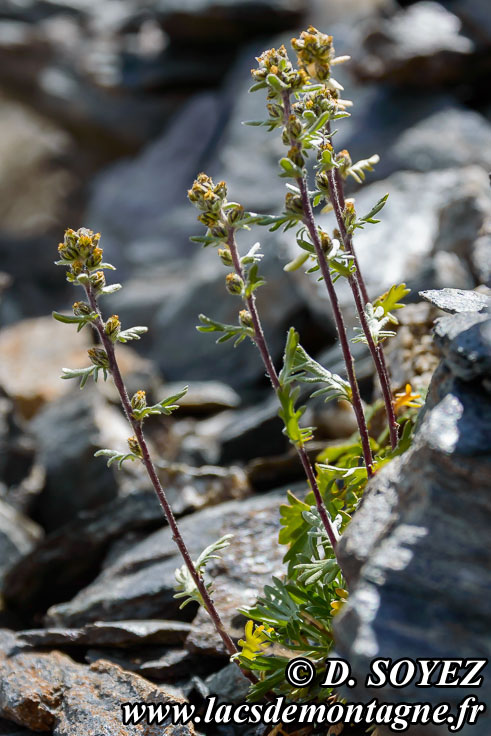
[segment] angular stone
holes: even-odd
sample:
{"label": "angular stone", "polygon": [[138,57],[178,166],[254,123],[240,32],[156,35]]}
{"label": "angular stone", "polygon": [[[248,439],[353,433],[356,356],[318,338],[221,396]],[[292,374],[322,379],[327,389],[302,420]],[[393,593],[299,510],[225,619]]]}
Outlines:
{"label": "angular stone", "polygon": [[[373,657],[386,657],[395,660],[404,657],[460,658],[477,651],[482,658],[490,656],[489,622],[491,615],[491,603],[488,593],[491,556],[487,542],[491,515],[489,485],[491,434],[491,398],[476,379],[467,382],[456,376],[454,363],[446,357],[435,373],[411,448],[380,471],[368,484],[362,503],[340,542],[339,553],[350,587],[350,598],[335,622],[336,653],[350,661],[354,677],[361,683]],[[455,341],[467,333],[469,319],[478,328],[489,323],[480,313],[461,313],[442,319]],[[453,688],[430,688],[424,698],[433,705],[446,701],[455,709],[463,696]],[[421,702],[421,691],[412,681],[404,690],[402,701]],[[350,698],[370,699],[372,695],[359,684],[350,694]],[[479,719],[479,732],[489,732],[490,716],[484,712]],[[377,698],[390,697],[387,688],[377,689]],[[432,736],[441,733],[435,726],[424,729]]]}
{"label": "angular stone", "polygon": [[464,312],[437,320],[434,330],[435,340],[445,355],[445,361],[454,375],[465,381],[470,381],[479,377],[489,377],[491,373],[491,320],[488,313],[482,314]]}
{"label": "angular stone", "polygon": [[9,721],[0,718],[0,736],[36,736],[35,732],[24,728],[23,727]]}
{"label": "angular stone", "polygon": [[424,0],[398,11],[392,17],[371,21],[367,26],[362,46],[364,53],[357,57],[356,70],[359,77],[365,80],[381,80],[410,85],[422,85],[435,86],[460,80],[467,71],[469,60],[475,48],[473,42],[468,38],[461,34],[461,22],[457,17],[438,3]]}
{"label": "angular stone", "polygon": [[[194,415],[199,415],[217,412],[221,410],[237,408],[241,402],[240,396],[229,386],[225,383],[211,380],[209,381],[194,381],[189,383],[187,393],[179,400],[180,414],[187,413]],[[164,385],[163,389],[166,395],[173,395],[182,389],[182,384],[174,383],[169,383]]]}
{"label": "angular stone", "polygon": [[83,646],[96,646],[129,647],[136,645],[173,645],[182,644],[191,630],[191,625],[184,622],[159,620],[127,620],[114,622],[106,621],[96,622],[79,629],[52,628],[25,630],[18,633],[20,643],[36,647]]}
{"label": "angular stone", "polygon": [[[235,534],[231,544],[222,555],[222,559],[208,569],[212,578],[216,577],[215,600],[227,626],[236,618],[238,606],[254,603],[255,596],[274,571],[281,572],[283,551],[276,542],[279,519],[278,505],[284,491],[242,501],[233,501],[197,513],[183,519],[180,525],[183,536],[189,547],[191,556],[195,559],[203,549],[226,533]],[[78,593],[72,601],[54,606],[47,612],[48,625],[77,626],[99,620],[118,620],[126,618],[149,618],[165,615],[168,619],[178,615],[179,601],[174,598],[175,569],[183,565],[167,527],[109,560],[108,565],[90,585]],[[234,634],[242,635],[242,620],[239,629],[233,629]],[[191,605],[183,611],[191,611]]]}
{"label": "angular stone", "polygon": [[210,693],[217,696],[220,702],[233,703],[238,703],[245,702],[250,685],[249,680],[244,676],[235,663],[231,663],[216,673],[212,674],[204,681]]}
{"label": "angular stone", "polygon": [[5,583],[4,595],[11,607],[26,612],[45,610],[46,606],[73,595],[79,588],[81,581],[93,578],[97,573],[105,553],[110,543],[132,530],[153,530],[165,523],[161,507],[153,490],[136,492],[114,500],[98,509],[89,512],[49,534],[15,565]]}
{"label": "angular stone", "polygon": [[13,567],[18,560],[29,553],[35,546],[42,536],[42,530],[38,525],[5,502],[0,499],[0,592],[3,588],[4,578]]}
{"label": "angular stone", "polygon": [[[123,726],[121,719],[121,703],[128,702],[166,703],[183,702],[140,677],[108,662],[99,661],[88,667],[76,663],[68,657],[58,652],[47,654],[19,653],[7,658],[0,656],[0,714],[22,725],[37,731],[49,731],[55,736],[78,736],[82,734],[141,734],[145,736],[155,736],[166,733],[170,720],[158,726],[152,726],[142,723],[136,726]],[[193,736],[194,728],[183,726],[171,732],[183,736]]]}
{"label": "angular stone", "polygon": [[491,300],[487,294],[471,291],[466,291],[458,289],[445,288],[440,290],[429,290],[419,292],[419,295],[424,299],[444,311],[453,314],[464,312],[483,312],[490,308]]}
{"label": "angular stone", "polygon": [[74,519],[80,511],[93,509],[114,498],[118,492],[118,484],[115,469],[107,467],[103,459],[94,457],[95,451],[105,448],[124,450],[129,431],[125,421],[120,413],[106,405],[91,387],[87,387],[83,395],[79,393],[51,404],[40,413],[31,425],[39,448],[38,460],[46,468],[46,485],[37,500],[36,516],[46,529],[51,531]]}

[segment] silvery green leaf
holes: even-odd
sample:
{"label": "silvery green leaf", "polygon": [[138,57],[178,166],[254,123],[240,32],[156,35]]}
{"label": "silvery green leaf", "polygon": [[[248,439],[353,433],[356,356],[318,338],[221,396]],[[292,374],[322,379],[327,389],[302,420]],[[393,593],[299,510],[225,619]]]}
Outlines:
{"label": "silvery green leaf", "polygon": [[118,333],[117,340],[120,342],[125,343],[132,340],[139,340],[142,334],[148,333],[148,328],[144,326],[136,326],[127,329]]}
{"label": "silvery green leaf", "polygon": [[94,455],[95,457],[104,456],[108,458],[107,463],[108,468],[113,464],[117,463],[120,470],[122,468],[122,464],[127,460],[139,460],[140,458],[132,453],[121,453],[115,450],[106,449],[102,449],[97,451]]}
{"label": "silvery green leaf", "polygon": [[122,288],[122,284],[116,283],[114,284],[108,285],[102,288],[99,294],[106,295],[114,293]]}

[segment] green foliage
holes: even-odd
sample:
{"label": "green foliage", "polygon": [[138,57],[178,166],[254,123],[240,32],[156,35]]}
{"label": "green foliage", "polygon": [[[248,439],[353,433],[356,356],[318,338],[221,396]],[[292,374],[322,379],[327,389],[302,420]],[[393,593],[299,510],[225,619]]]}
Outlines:
{"label": "green foliage", "polygon": [[[193,601],[203,605],[203,599],[187,566],[184,565],[175,571],[176,587],[176,592],[174,597],[178,599],[184,599],[180,606],[180,610]],[[207,547],[200,555],[194,563],[195,568],[199,576],[203,575],[210,561],[216,559],[220,559],[220,555],[217,553],[229,546],[231,540],[234,536],[229,533]],[[207,583],[206,587],[209,593],[212,593],[213,588],[211,583]]]}
{"label": "green foliage", "polygon": [[366,173],[365,172],[369,171],[370,172],[374,170],[374,165],[380,162],[380,157],[376,154],[369,158],[361,160],[352,165],[347,169],[346,174],[354,178],[357,183],[362,184],[366,177]]}
{"label": "green foliage", "polygon": [[104,380],[107,380],[108,376],[108,370],[99,366],[92,365],[85,368],[77,369],[62,368],[62,372],[61,379],[67,379],[80,378],[80,388],[83,389],[90,377],[93,377],[94,381],[97,382],[100,370],[102,371]]}
{"label": "green foliage", "polygon": [[139,340],[142,334],[148,333],[148,328],[144,326],[136,326],[122,331],[118,333],[117,339],[119,342],[124,343],[134,340]]}
{"label": "green foliage", "polygon": [[96,457],[102,456],[108,458],[107,462],[107,466],[110,467],[114,464],[117,464],[120,471],[124,462],[128,460],[134,461],[141,459],[133,453],[121,453],[115,450],[107,449],[102,449],[93,454]]}
{"label": "green foliage", "polygon": [[180,407],[177,403],[188,391],[188,386],[186,386],[178,393],[166,398],[154,405],[145,407],[140,409],[133,408],[132,413],[134,418],[140,421],[142,421],[149,416],[156,415],[164,415],[168,416]]}
{"label": "green foliage", "polygon": [[363,229],[366,224],[378,224],[381,220],[375,219],[375,215],[376,215],[382,210],[386,203],[389,195],[387,194],[381,198],[371,210],[367,214],[363,216],[354,224],[352,229],[359,228]]}
{"label": "green foliage", "polygon": [[65,324],[77,324],[77,333],[85,326],[94,322],[97,317],[97,313],[93,312],[87,315],[80,316],[70,315],[65,315],[55,311],[53,311],[52,314],[53,318],[58,321]]}
{"label": "green foliage", "polygon": [[374,301],[374,308],[382,307],[384,316],[388,318],[391,323],[398,324],[398,320],[396,316],[392,314],[392,311],[403,308],[405,306],[399,301],[412,291],[404,283],[398,285],[394,285],[386,292]]}
{"label": "green foliage", "polygon": [[216,341],[218,343],[222,343],[235,338],[234,347],[238,345],[247,337],[253,338],[254,332],[252,328],[241,325],[230,325],[219,322],[200,313],[199,319],[202,324],[197,326],[197,331],[204,333],[215,332],[222,333]]}

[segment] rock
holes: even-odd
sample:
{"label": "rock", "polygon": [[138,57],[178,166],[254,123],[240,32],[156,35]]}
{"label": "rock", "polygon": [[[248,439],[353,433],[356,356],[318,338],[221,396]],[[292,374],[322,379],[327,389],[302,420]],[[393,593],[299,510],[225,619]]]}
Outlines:
{"label": "rock", "polygon": [[[180,411],[180,415],[185,414],[198,415],[214,413],[221,410],[237,408],[241,402],[240,396],[228,385],[222,382],[216,381],[196,381],[189,384],[187,392],[179,401]],[[169,383],[164,386],[166,395],[173,395],[182,389],[182,384],[174,383],[176,384]]]}
{"label": "rock", "polygon": [[482,314],[466,312],[442,318],[437,321],[434,329],[435,341],[444,354],[446,363],[454,375],[466,381],[470,381],[482,375],[491,375],[491,320],[489,312]]}
{"label": "rock", "polygon": [[[469,330],[479,329],[491,323],[484,314],[465,312],[442,318],[435,329],[449,340],[444,346],[445,358],[435,373],[411,448],[380,471],[368,485],[361,505],[340,542],[339,551],[351,592],[348,602],[335,622],[336,653],[350,661],[353,675],[361,683],[373,657],[387,657],[394,661],[411,653],[411,657],[451,658],[468,657],[471,651],[488,658],[491,650],[488,634],[491,606],[487,593],[491,556],[486,545],[491,515],[488,487],[491,439],[491,396],[484,390],[489,372],[489,337],[487,341],[488,361],[473,360],[485,347],[468,338],[469,322],[475,323]],[[433,705],[444,700],[455,709],[463,696],[452,688],[430,688],[424,698]],[[404,688],[404,702],[421,702],[421,691],[413,683]],[[359,685],[349,693],[351,698],[365,700],[373,696]],[[458,365],[448,351],[454,340],[462,347]],[[485,713],[478,719],[481,734],[489,731],[489,714]],[[377,698],[392,696],[383,688],[377,691]],[[472,371],[461,371],[465,357]],[[440,733],[438,729],[427,726],[428,735]],[[463,733],[470,733],[473,728],[464,726]]]}
{"label": "rock", "polygon": [[13,723],[0,718],[0,735],[3,736],[37,736],[33,731],[23,728],[23,727]]}
{"label": "rock", "polygon": [[115,499],[95,510],[83,512],[79,517],[49,534],[15,565],[5,583],[4,596],[12,608],[26,612],[45,610],[47,606],[70,597],[80,588],[80,584],[92,579],[98,572],[108,546],[115,540],[132,530],[152,530],[166,523],[155,492],[146,490]]}
{"label": "rock", "polygon": [[264,35],[275,33],[288,28],[296,28],[301,21],[307,8],[305,0],[262,0],[252,3],[247,0],[227,0],[219,2],[215,0],[194,0],[183,5],[175,0],[159,0],[157,6],[164,29],[175,42],[198,43],[203,44],[234,45],[249,39],[251,35],[256,35],[259,27]]}
{"label": "rock", "polygon": [[250,494],[250,487],[244,471],[239,466],[229,467],[218,467],[204,465],[198,468],[178,463],[162,465],[158,470],[158,475],[164,487],[175,514],[179,516],[201,509],[207,506],[212,506],[228,500],[244,498]]}
{"label": "rock", "polygon": [[458,289],[445,288],[440,290],[430,290],[420,292],[420,296],[425,300],[442,310],[451,314],[466,312],[486,312],[490,307],[491,303],[491,299],[485,294],[473,291],[466,291]]}
{"label": "rock", "polygon": [[[43,405],[67,394],[70,390],[70,382],[60,380],[61,369],[62,365],[81,366],[87,362],[88,334],[83,333],[79,334],[49,317],[21,321],[0,331],[0,352],[2,356],[0,367],[0,384],[14,400],[19,411],[26,418],[32,417]],[[34,354],[37,361],[31,360]]]}
{"label": "rock", "polygon": [[[453,104],[443,104],[440,109],[401,131],[393,143],[380,151],[382,158],[380,169],[385,173],[391,173],[397,169],[427,172],[434,170],[479,164],[488,170],[491,162],[490,148],[491,144],[491,126],[481,114]],[[380,176],[380,170],[375,174]]]}
{"label": "rock", "polygon": [[[163,682],[172,682],[188,677],[190,672],[203,675],[207,674],[210,670],[210,664],[203,657],[195,656],[184,650],[152,645],[126,649],[89,649],[86,654],[86,661],[90,663],[102,659],[111,661],[127,670],[135,672],[154,681]],[[211,665],[216,663],[212,660]]]}
{"label": "rock", "polygon": [[[183,519],[179,525],[194,559],[204,548],[227,532],[235,535],[230,546],[223,553],[222,560],[209,569],[212,577],[217,577],[214,599],[227,627],[237,618],[237,606],[252,603],[258,591],[270,578],[272,571],[280,571],[283,553],[275,541],[279,522],[278,503],[285,493],[281,491],[262,497],[230,502],[197,513]],[[164,528],[132,547],[111,558],[99,576],[70,602],[54,606],[49,610],[46,619],[49,626],[78,626],[98,620],[117,620],[127,618],[149,618],[163,615],[171,619],[178,614],[178,602],[174,597],[174,571],[182,564],[168,528]],[[241,635],[242,631],[232,627],[234,635]],[[205,635],[206,626],[197,633]]]}
{"label": "rock", "polygon": [[[194,210],[187,200],[187,191],[197,173],[196,164],[205,154],[216,132],[219,111],[217,95],[205,94],[194,97],[178,115],[168,130],[130,161],[119,161],[100,174],[94,182],[87,217],[88,226],[102,233],[106,257],[118,267],[131,270],[132,278],[142,274],[147,277],[155,266],[173,259],[187,260],[197,248],[188,241],[196,222]],[[196,136],[197,119],[199,123],[200,135]]]}
{"label": "rock", "polygon": [[38,498],[35,516],[47,530],[51,531],[74,519],[80,511],[92,509],[114,498],[119,491],[115,468],[107,468],[102,458],[94,458],[94,453],[100,448],[125,449],[129,430],[121,414],[103,403],[97,393],[86,389],[84,393],[61,399],[51,404],[40,413],[31,425],[39,448],[39,461],[46,469],[46,486]]}
{"label": "rock", "polygon": [[21,644],[25,644],[36,647],[88,646],[132,647],[136,645],[175,645],[182,644],[191,630],[191,625],[184,622],[159,620],[126,620],[114,622],[105,621],[88,624],[80,629],[70,629],[56,628],[25,630],[18,633],[18,640]]}
{"label": "rock", "polygon": [[[161,342],[153,347],[151,355],[167,378],[172,381],[188,381],[208,379],[224,381],[236,390],[264,379],[264,368],[259,354],[249,341],[245,341],[235,349],[228,343],[215,346],[216,336],[197,332],[198,314],[202,313],[224,323],[237,324],[237,315],[241,306],[236,299],[227,294],[225,287],[225,270],[215,253],[208,250],[199,252],[189,264],[188,277],[179,294],[160,308],[155,317],[153,329],[158,335],[165,335],[165,345]],[[261,265],[261,272],[268,284],[257,292],[258,307],[273,357],[278,358],[283,353],[286,328],[304,308],[304,303],[293,282],[283,270],[281,264],[267,242],[268,237],[275,235],[275,249],[281,247],[282,235],[266,233],[263,237],[263,249],[265,256]]]}
{"label": "rock", "polygon": [[471,252],[471,267],[478,283],[489,286],[491,285],[491,233],[480,236],[473,244]]}
{"label": "rock", "polygon": [[416,304],[409,304],[404,309],[399,311],[398,318],[400,322],[396,329],[396,336],[385,344],[384,349],[393,391],[404,390],[407,383],[411,384],[412,388],[420,393],[426,391],[439,360],[439,356],[431,336],[431,329],[436,313],[436,309],[426,302],[420,302]]}
{"label": "rock", "polygon": [[[69,326],[60,323],[48,316],[21,321],[0,330],[0,352],[2,356],[0,367],[0,385],[14,401],[17,409],[23,417],[30,419],[46,404],[74,392],[74,382],[60,379],[62,367],[82,367],[88,363],[87,350],[91,345],[89,331],[78,332]],[[126,346],[121,346],[118,350],[118,358],[121,370],[126,380],[131,384],[134,376],[148,375],[149,371],[147,362],[138,357],[134,351]],[[32,355],[36,355],[36,361],[32,360]]]}
{"label": "rock", "polygon": [[440,210],[439,215],[439,229],[438,236],[435,242],[435,250],[449,250],[449,242],[452,243],[451,250],[463,257],[468,257],[470,249],[479,235],[483,234],[491,222],[491,199],[489,195],[489,185],[487,190],[480,190],[474,185],[462,187],[461,191],[457,190],[451,193],[448,200]]}
{"label": "rock", "polygon": [[471,69],[470,62],[475,48],[473,42],[461,33],[461,23],[455,15],[438,3],[424,0],[398,11],[391,18],[368,21],[362,43],[363,54],[357,56],[356,71],[360,79],[386,81],[404,85],[435,86],[461,81]]}
{"label": "rock", "polygon": [[217,672],[212,674],[206,679],[205,683],[210,693],[217,696],[220,702],[231,703],[238,703],[245,702],[250,686],[249,680],[244,676],[235,663],[231,663]]}
{"label": "rock", "polygon": [[[80,734],[120,734],[124,736],[138,733],[144,736],[155,736],[166,733],[170,719],[159,726],[150,726],[142,723],[136,726],[123,726],[121,719],[121,703],[128,702],[166,703],[183,701],[171,696],[142,678],[108,662],[100,661],[88,667],[76,663],[65,655],[54,652],[49,654],[19,653],[7,658],[0,656],[0,714],[22,725],[37,731],[49,731],[55,736],[76,736]],[[182,736],[191,736],[194,732],[193,727],[181,726],[176,730],[174,726],[172,733]]]}
{"label": "rock", "polygon": [[42,529],[27,517],[22,514],[0,499],[0,592],[3,588],[4,578],[12,568],[18,560],[30,552],[42,535]]}
{"label": "rock", "polygon": [[478,46],[485,48],[491,46],[491,23],[489,15],[486,11],[485,4],[480,0],[451,0],[450,4],[450,8],[461,20],[466,31],[472,38]]}

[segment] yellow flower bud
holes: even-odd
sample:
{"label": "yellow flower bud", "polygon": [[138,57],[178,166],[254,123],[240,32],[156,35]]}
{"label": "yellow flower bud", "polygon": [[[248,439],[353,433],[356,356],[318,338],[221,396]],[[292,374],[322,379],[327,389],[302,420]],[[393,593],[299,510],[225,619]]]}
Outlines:
{"label": "yellow flower bud", "polygon": [[140,458],[142,458],[142,451],[139,443],[136,437],[137,436],[133,436],[128,438],[127,442],[130,450],[133,454]]}
{"label": "yellow flower bud", "polygon": [[104,326],[104,330],[107,335],[115,342],[121,329],[121,323],[119,319],[118,315],[111,315],[107,320]]}
{"label": "yellow flower bud", "polygon": [[242,278],[235,273],[229,273],[226,278],[226,286],[227,290],[230,294],[237,295],[241,295],[244,287],[244,283]]}
{"label": "yellow flower bud", "polygon": [[104,348],[98,346],[89,349],[88,354],[91,361],[95,366],[106,369],[109,369],[109,363],[108,356]]}

